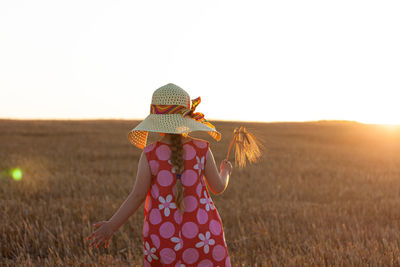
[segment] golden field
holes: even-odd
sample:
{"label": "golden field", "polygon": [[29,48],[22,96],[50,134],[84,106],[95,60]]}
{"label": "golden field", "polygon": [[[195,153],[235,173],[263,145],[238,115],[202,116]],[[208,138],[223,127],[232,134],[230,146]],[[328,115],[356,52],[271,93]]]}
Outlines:
{"label": "golden field", "polygon": [[[223,137],[220,142],[214,142],[205,134],[194,134],[209,141],[218,165],[225,155],[234,127],[244,125],[263,141],[265,149],[260,163],[242,169],[234,169],[227,191],[212,198],[222,218],[232,266],[400,266],[400,128],[336,121],[302,123],[249,123],[215,122]],[[92,223],[110,218],[130,192],[135,180],[138,157],[141,151],[128,143],[127,134],[138,122],[121,120],[77,121],[44,121],[0,120],[0,266],[142,266],[142,247],[143,206],[116,232],[108,248],[90,249],[85,238],[93,231]],[[22,180],[16,181],[10,177],[10,168],[19,167],[23,173]]]}

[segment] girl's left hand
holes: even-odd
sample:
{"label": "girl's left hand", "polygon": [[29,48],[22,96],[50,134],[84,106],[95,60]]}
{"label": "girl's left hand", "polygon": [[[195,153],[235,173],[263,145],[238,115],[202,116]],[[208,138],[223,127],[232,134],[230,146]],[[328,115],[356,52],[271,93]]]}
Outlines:
{"label": "girl's left hand", "polygon": [[109,243],[110,239],[114,233],[114,231],[111,226],[109,222],[110,221],[102,221],[94,224],[95,227],[100,227],[88,237],[87,236],[87,240],[92,240],[90,239],[94,238],[90,244],[90,248],[91,247],[96,243],[97,243],[96,248],[98,248],[104,241],[105,243],[105,248],[107,248]]}
{"label": "girl's left hand", "polygon": [[221,163],[220,168],[221,171],[226,171],[224,170],[228,171],[229,175],[231,175],[233,167],[232,168],[232,164],[228,160],[224,159]]}

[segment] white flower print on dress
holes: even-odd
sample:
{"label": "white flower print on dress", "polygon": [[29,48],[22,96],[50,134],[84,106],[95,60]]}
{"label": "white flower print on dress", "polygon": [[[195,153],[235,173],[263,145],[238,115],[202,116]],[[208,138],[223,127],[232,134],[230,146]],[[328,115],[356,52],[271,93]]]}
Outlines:
{"label": "white flower print on dress", "polygon": [[201,156],[201,160],[197,155],[196,157],[197,162],[196,166],[195,164],[193,168],[197,170],[198,170],[199,175],[200,177],[201,172],[204,168],[204,163],[205,159],[204,155],[202,158]]}
{"label": "white flower print on dress", "polygon": [[172,236],[171,241],[177,244],[175,245],[174,249],[176,251],[180,250],[183,246],[183,239],[181,237],[181,231],[179,231],[179,236],[177,237],[173,237]]}
{"label": "white flower print on dress", "polygon": [[170,193],[165,199],[161,196],[159,196],[158,200],[162,203],[158,205],[160,210],[164,209],[164,214],[167,218],[170,214],[170,209],[176,209],[176,204],[172,202],[172,196]]}
{"label": "white flower print on dress", "polygon": [[147,255],[147,258],[148,262],[152,262],[153,259],[158,260],[158,257],[154,254],[156,250],[156,248],[154,247],[150,249],[150,246],[148,242],[146,240],[145,244],[145,248],[144,253],[146,257]]}
{"label": "white flower print on dress", "polygon": [[204,191],[204,198],[201,198],[200,201],[201,204],[205,204],[205,207],[206,211],[212,210],[216,209],[215,208],[211,200],[207,195],[206,191]]}
{"label": "white flower print on dress", "polygon": [[201,232],[198,236],[201,241],[196,244],[196,247],[199,248],[203,246],[203,250],[205,254],[208,254],[209,250],[209,244],[210,246],[215,244],[215,240],[210,238],[211,236],[210,232],[208,230],[204,236]]}
{"label": "white flower print on dress", "polygon": [[176,170],[171,160],[168,160],[168,162],[172,167],[171,171],[172,173],[176,173]]}

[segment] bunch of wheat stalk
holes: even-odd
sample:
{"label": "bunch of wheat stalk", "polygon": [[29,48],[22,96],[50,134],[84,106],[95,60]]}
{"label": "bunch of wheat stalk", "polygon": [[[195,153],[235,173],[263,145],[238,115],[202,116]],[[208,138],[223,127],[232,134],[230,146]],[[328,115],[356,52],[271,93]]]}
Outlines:
{"label": "bunch of wheat stalk", "polygon": [[233,135],[229,146],[228,151],[226,158],[228,161],[231,150],[235,146],[235,166],[241,168],[246,167],[247,161],[251,164],[257,162],[262,155],[261,150],[264,148],[262,144],[252,133],[248,132],[244,125],[234,129]]}

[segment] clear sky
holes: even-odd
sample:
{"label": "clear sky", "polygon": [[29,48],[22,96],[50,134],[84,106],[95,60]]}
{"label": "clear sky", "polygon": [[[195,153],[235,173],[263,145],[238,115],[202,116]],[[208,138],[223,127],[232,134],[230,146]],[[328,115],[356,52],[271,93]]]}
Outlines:
{"label": "clear sky", "polygon": [[182,87],[194,98],[201,96],[202,100],[196,111],[203,112],[208,120],[299,121],[331,119],[355,120],[368,123],[385,123],[400,124],[400,1],[337,0],[273,1],[170,0],[124,1],[119,0],[101,1],[12,0],[0,2],[0,118],[108,118],[141,119],[148,115],[152,92],[159,87],[170,82]]}

